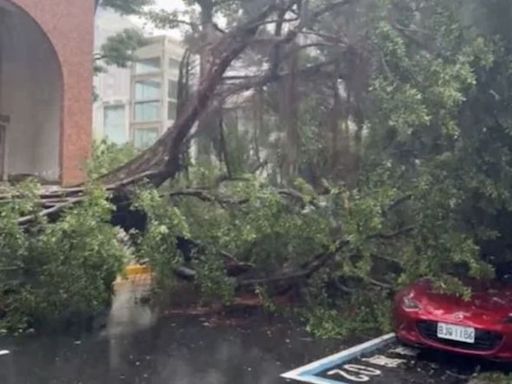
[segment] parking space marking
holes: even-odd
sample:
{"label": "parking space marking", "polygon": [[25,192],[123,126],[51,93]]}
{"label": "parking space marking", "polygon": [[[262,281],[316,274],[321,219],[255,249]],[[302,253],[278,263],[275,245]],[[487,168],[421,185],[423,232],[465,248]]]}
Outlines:
{"label": "parking space marking", "polygon": [[[396,341],[396,336],[393,332],[375,339],[322,359],[291,371],[280,376],[284,378],[312,384],[343,384],[342,382],[316,376],[315,375],[332,367],[338,366],[346,362],[350,361],[362,355],[363,354],[372,352]],[[354,372],[357,373],[357,367],[354,367]]]}
{"label": "parking space marking", "polygon": [[10,354],[10,351],[6,350],[0,350],[0,356],[6,355]]}

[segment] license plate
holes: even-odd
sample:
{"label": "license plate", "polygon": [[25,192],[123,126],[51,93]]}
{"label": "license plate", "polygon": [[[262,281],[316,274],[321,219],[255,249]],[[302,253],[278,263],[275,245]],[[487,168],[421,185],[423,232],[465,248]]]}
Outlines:
{"label": "license plate", "polygon": [[455,325],[443,323],[438,323],[437,328],[437,337],[440,338],[445,339],[467,343],[475,343],[475,330],[474,328]]}

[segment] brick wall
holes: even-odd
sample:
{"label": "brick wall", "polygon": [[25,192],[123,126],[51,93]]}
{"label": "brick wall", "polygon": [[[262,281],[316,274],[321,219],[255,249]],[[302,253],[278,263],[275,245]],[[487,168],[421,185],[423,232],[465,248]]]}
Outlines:
{"label": "brick wall", "polygon": [[44,30],[55,49],[61,65],[63,79],[63,99],[61,123],[60,177],[62,185],[72,185],[83,181],[85,163],[90,153],[92,137],[92,63],[94,32],[94,14],[95,0],[10,0],[28,13],[40,26]]}

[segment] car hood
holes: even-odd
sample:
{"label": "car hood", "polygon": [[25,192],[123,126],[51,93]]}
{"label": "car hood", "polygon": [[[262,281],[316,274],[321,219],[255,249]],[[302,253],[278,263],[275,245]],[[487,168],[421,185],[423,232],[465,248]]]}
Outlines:
{"label": "car hood", "polygon": [[477,283],[472,282],[470,285],[473,292],[469,300],[465,300],[457,296],[435,292],[432,286],[429,282],[421,282],[413,287],[411,291],[415,300],[421,305],[422,310],[439,318],[455,319],[460,318],[474,321],[478,323],[482,321],[488,322],[493,320],[501,322],[510,315],[512,315],[512,286],[493,282]]}

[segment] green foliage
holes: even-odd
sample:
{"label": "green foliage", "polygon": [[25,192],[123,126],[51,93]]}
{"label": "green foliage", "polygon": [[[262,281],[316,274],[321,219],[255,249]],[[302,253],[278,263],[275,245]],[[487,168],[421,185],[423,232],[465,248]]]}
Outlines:
{"label": "green foliage", "polygon": [[96,186],[89,185],[86,198],[78,205],[67,210],[58,222],[50,223],[41,218],[27,228],[20,227],[17,223],[18,218],[28,215],[37,215],[40,209],[35,198],[36,185],[28,182],[12,190],[14,197],[11,201],[2,205],[0,213],[0,240],[2,247],[0,254],[0,323],[2,328],[13,330],[53,323],[57,321],[74,321],[98,312],[109,304],[112,292],[112,285],[124,262],[125,252],[117,240],[117,231],[109,223],[112,206],[107,202],[105,191]]}
{"label": "green foliage", "polygon": [[122,165],[136,156],[137,151],[131,144],[119,145],[109,142],[106,140],[93,143],[92,155],[87,165],[87,172],[90,179],[94,179],[104,175]]}
{"label": "green foliage", "polygon": [[512,376],[510,375],[506,375],[502,373],[494,372],[490,373],[486,373],[478,375],[477,377],[473,379],[472,383],[477,384],[512,384]]}
{"label": "green foliage", "polygon": [[273,314],[279,312],[281,309],[274,303],[273,299],[266,289],[263,287],[256,287],[255,292],[258,296],[262,302],[263,308],[268,314]]}
{"label": "green foliage", "polygon": [[203,300],[207,302],[212,302],[218,300],[224,303],[229,303],[233,298],[235,293],[234,290],[235,287],[233,281],[226,277],[224,261],[220,255],[214,251],[197,257],[192,264],[197,272],[197,284]]}
{"label": "green foliage", "polygon": [[[205,300],[209,301],[219,299],[225,302],[230,301],[234,292],[233,281],[225,276],[224,255],[229,254],[239,261],[253,264],[256,269],[263,272],[271,273],[285,265],[296,267],[310,259],[311,255],[319,253],[331,244],[330,235],[324,213],[320,211],[306,210],[292,198],[283,198],[276,189],[251,178],[243,181],[223,183],[221,196],[212,195],[207,201],[202,201],[195,196],[182,196],[170,201],[163,191],[145,190],[140,192],[136,207],[144,209],[148,214],[149,223],[144,234],[142,234],[138,250],[139,257],[147,259],[155,270],[161,286],[173,281],[173,274],[176,267],[186,264],[181,253],[176,248],[176,237],[180,236],[193,239],[201,245],[201,250],[195,255],[189,266],[197,272],[197,285]],[[196,170],[194,174],[201,185],[212,177],[205,177],[209,172]],[[218,204],[212,201],[218,199]]]}
{"label": "green foliage", "polygon": [[124,15],[136,15],[141,13],[144,9],[144,7],[154,4],[154,0],[101,0],[101,6],[114,9]]}
{"label": "green foliage", "polygon": [[[403,209],[394,210],[385,216],[385,220],[414,228],[414,237],[399,240],[390,246],[399,246],[398,252],[391,253],[396,266],[401,266],[398,282],[403,283],[421,277],[432,277],[441,290],[454,290],[464,295],[469,294],[457,278],[462,276],[491,277],[494,271],[481,256],[481,236],[488,237],[496,236],[496,232],[474,217],[481,201],[475,189],[486,188],[486,195],[496,202],[499,193],[480,167],[478,158],[486,153],[474,147],[477,142],[487,141],[485,133],[475,131],[467,115],[461,115],[480,85],[483,73],[488,73],[496,61],[496,47],[483,37],[469,34],[462,26],[454,4],[438,1],[427,4],[419,2],[391,1],[394,6],[384,9],[384,14],[396,10],[399,3],[404,17],[397,22],[381,21],[372,37],[380,54],[380,70],[375,73],[370,90],[374,114],[370,115],[365,166],[365,172],[371,175],[383,162],[393,171],[384,182],[372,187],[378,191],[387,185],[391,185],[409,198]],[[420,12],[416,18],[406,18],[407,12]]]}
{"label": "green foliage", "polygon": [[285,264],[298,265],[321,251],[331,243],[330,235],[324,212],[304,209],[295,201],[281,195],[277,189],[254,179],[245,181],[227,183],[222,188],[223,198],[236,203],[219,206],[188,199],[182,200],[183,211],[189,223],[192,237],[214,249],[223,250],[235,256],[238,260],[252,263],[264,271],[272,271]]}
{"label": "green foliage", "polygon": [[[438,289],[467,297],[470,293],[461,282],[464,277],[491,278],[500,262],[511,262],[512,188],[512,41],[506,25],[495,25],[481,15],[491,15],[500,21],[510,9],[510,1],[382,0],[359,2],[332,12],[307,28],[320,39],[327,36],[321,46],[295,55],[298,63],[332,63],[317,70],[313,81],[302,74],[289,74],[297,85],[288,90],[290,103],[297,103],[297,121],[280,121],[280,85],[262,87],[253,112],[244,99],[245,120],[255,120],[248,130],[238,123],[242,114],[225,113],[223,146],[216,140],[219,163],[210,161],[207,169],[192,165],[186,177],[159,190],[147,189],[138,192],[135,207],[148,213],[148,225],[136,243],[137,258],[148,260],[155,271],[160,289],[172,287],[175,269],[184,264],[196,270],[196,284],[206,300],[231,300],[235,282],[225,277],[225,255],[254,266],[254,274],[265,277],[305,268],[317,254],[333,256],[310,279],[299,284],[308,307],[304,313],[312,332],[324,336],[388,329],[389,295],[402,285],[424,276],[432,279]],[[75,268],[107,258],[107,253],[91,254],[99,246],[114,253],[111,227],[102,227],[103,238],[89,224],[93,214],[106,220],[107,205],[94,187],[87,202],[67,213],[61,223],[49,224],[42,219],[24,232],[15,223],[17,218],[39,212],[30,184],[22,186],[20,196],[2,207],[0,221],[1,259],[5,281],[15,281],[1,291],[16,292],[0,298],[0,308],[23,317],[37,312],[48,318],[64,302],[80,311],[105,301],[99,283],[86,273],[82,287],[92,279],[90,295],[83,296],[69,288],[77,302],[57,294],[52,280],[69,289],[60,265]],[[185,1],[189,8],[184,12],[147,12],[148,0],[104,0],[103,4],[126,14],[140,14],[162,27],[190,26],[195,37],[224,17],[235,25],[248,15],[262,9],[266,1]],[[92,179],[108,172],[136,155],[133,148],[96,143],[89,173]],[[109,41],[105,49],[113,54],[109,63],[123,65],[140,42],[139,36],[127,32]],[[299,180],[290,177],[283,181],[283,148],[290,148],[296,144]],[[261,44],[239,61],[251,69],[268,60],[260,51],[269,51],[264,45],[267,36],[262,32]],[[185,260],[176,243],[177,237],[192,238],[202,246],[192,260]],[[42,271],[37,281],[49,289],[16,280],[25,264]],[[243,175],[255,165],[265,162],[259,177]],[[39,290],[50,298],[36,310],[35,298]],[[294,56],[295,42],[281,51],[281,57]],[[189,40],[193,52],[201,51],[196,40]],[[269,292],[260,286],[257,293],[266,299]],[[60,242],[66,252],[55,249]],[[76,264],[70,255],[77,252]],[[105,271],[104,280],[113,278]],[[115,265],[106,263],[109,272]],[[28,294],[20,286],[29,287]]]}
{"label": "green foliage", "polygon": [[[126,68],[134,59],[135,51],[146,43],[146,39],[140,31],[136,29],[124,29],[123,31],[108,37],[105,43],[101,46],[100,51],[97,55],[97,60],[101,60],[102,64],[109,66],[116,66],[122,68]],[[101,64],[96,64],[99,65],[96,72],[101,71]]]}
{"label": "green foliage", "polygon": [[148,219],[147,227],[141,238],[136,250],[138,257],[144,260],[148,260],[156,275],[158,288],[165,290],[170,288],[174,281],[174,276],[175,268],[183,263],[183,256],[176,246],[177,236],[189,237],[189,230],[187,222],[178,207],[172,205],[166,197],[161,195],[156,189],[148,189],[139,191],[135,205],[135,207],[146,212]]}
{"label": "green foliage", "polygon": [[370,335],[391,330],[391,307],[389,299],[382,290],[371,289],[368,291],[359,292],[332,303],[327,303],[324,299],[312,302],[312,305],[300,311],[307,324],[307,330],[317,337],[325,338],[340,337],[348,337],[356,335]]}
{"label": "green foliage", "polygon": [[[155,273],[157,288],[164,293],[173,287],[175,280],[175,271],[179,267],[187,264],[196,271],[196,282],[203,299],[207,301],[218,300],[225,302],[230,301],[234,294],[232,282],[226,277],[223,258],[219,251],[218,244],[215,248],[208,237],[208,231],[218,231],[220,227],[213,227],[206,229],[204,225],[192,232],[190,228],[191,222],[196,223],[204,219],[206,211],[211,209],[207,206],[203,206],[197,211],[195,205],[193,211],[185,204],[173,204],[166,195],[155,189],[145,189],[138,192],[135,207],[145,211],[148,216],[147,228],[140,236],[140,240],[136,248],[137,257],[148,261]],[[203,245],[201,251],[193,254],[191,260],[187,262],[182,252],[177,247],[177,238],[191,238]],[[200,232],[203,236],[193,236]]]}

